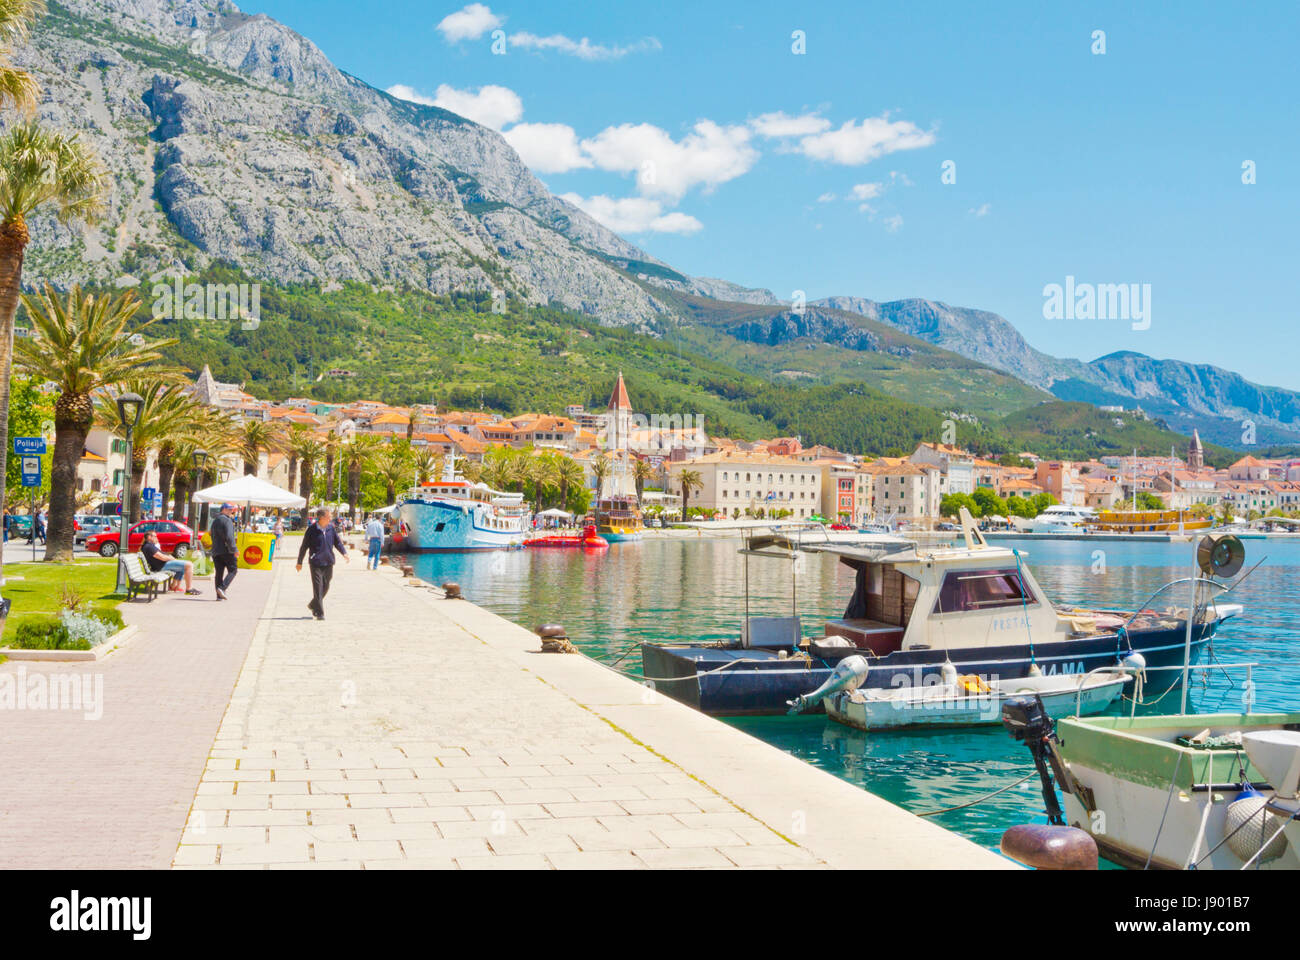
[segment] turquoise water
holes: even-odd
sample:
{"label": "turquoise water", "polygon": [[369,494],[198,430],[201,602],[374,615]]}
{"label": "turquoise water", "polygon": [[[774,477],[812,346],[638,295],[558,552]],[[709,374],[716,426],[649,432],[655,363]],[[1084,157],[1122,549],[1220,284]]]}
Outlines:
{"label": "turquoise water", "polygon": [[[614,545],[605,554],[552,550],[415,556],[417,575],[435,584],[455,579],[469,599],[531,630],[542,622],[563,623],[575,644],[592,657],[639,676],[641,665],[636,643],[734,638],[744,615],[744,563],[735,540],[652,540]],[[961,804],[1006,785],[1033,771],[1027,751],[999,728],[936,732],[859,733],[817,716],[738,718],[725,722],[918,814]],[[1214,643],[1214,656],[1221,663],[1255,661],[1256,710],[1300,710],[1300,611],[1293,592],[1300,586],[1300,542],[1247,540],[1247,565],[1266,559],[1231,598],[1246,605],[1245,615],[1224,625]],[[1193,548],[1191,544],[1059,542],[1008,543],[1021,549],[1044,590],[1059,605],[1080,604],[1119,608],[1135,608],[1167,581],[1189,576]],[[753,615],[785,615],[794,601],[807,626],[842,613],[852,589],[852,573],[830,556],[805,556],[793,598],[789,563],[759,559],[750,562],[750,604]],[[994,850],[1006,826],[1045,819],[1037,779],[974,807],[934,817],[935,822]],[[1189,710],[1240,710],[1242,671],[1231,671],[1231,680],[1218,671],[1193,684]],[[1156,606],[1186,604],[1178,587],[1158,599]],[[1156,709],[1176,713],[1180,694],[1175,689]]]}

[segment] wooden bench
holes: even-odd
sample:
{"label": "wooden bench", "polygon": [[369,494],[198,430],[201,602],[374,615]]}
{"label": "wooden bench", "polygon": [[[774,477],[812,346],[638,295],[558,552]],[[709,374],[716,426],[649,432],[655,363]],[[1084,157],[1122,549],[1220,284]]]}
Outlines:
{"label": "wooden bench", "polygon": [[152,601],[158,594],[160,589],[164,589],[172,580],[172,574],[160,572],[156,573],[150,570],[142,554],[128,554],[120,558],[127,584],[127,599],[132,600],[139,596],[143,590],[148,592],[148,600]]}

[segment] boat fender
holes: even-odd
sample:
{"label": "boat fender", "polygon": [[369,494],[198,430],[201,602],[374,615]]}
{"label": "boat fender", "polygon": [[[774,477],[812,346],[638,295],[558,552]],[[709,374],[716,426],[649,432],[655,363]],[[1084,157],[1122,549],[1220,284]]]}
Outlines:
{"label": "boat fender", "polygon": [[869,662],[864,656],[854,655],[845,658],[836,666],[831,676],[815,690],[787,702],[789,707],[788,714],[793,715],[801,713],[818,705],[826,697],[839,692],[856,690],[866,679],[870,670]]}
{"label": "boat fender", "polygon": [[1076,827],[1038,824],[1012,826],[1003,834],[1000,845],[1001,852],[1008,857],[1031,868],[1042,870],[1097,870],[1099,862],[1098,849],[1094,838],[1085,831]]}
{"label": "boat fender", "polygon": [[1273,838],[1258,859],[1258,863],[1266,863],[1277,859],[1285,853],[1288,843],[1286,836],[1279,831],[1286,818],[1265,811],[1267,799],[1247,784],[1238,799],[1229,804],[1225,812],[1224,832],[1227,837],[1227,845],[1234,855],[1244,862],[1252,859],[1268,838]]}

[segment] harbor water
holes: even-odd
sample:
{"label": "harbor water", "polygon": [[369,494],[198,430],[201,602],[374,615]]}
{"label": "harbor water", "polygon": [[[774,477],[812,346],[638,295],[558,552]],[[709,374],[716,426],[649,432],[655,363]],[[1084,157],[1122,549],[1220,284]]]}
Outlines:
{"label": "harbor water", "polygon": [[[465,554],[426,554],[412,557],[417,575],[430,583],[459,582],[468,599],[528,629],[545,622],[561,623],[582,652],[636,678],[641,674],[639,643],[735,639],[745,612],[744,567],[737,539],[652,539],[616,545],[601,553],[559,549]],[[959,806],[1016,781],[1033,770],[1027,751],[999,727],[866,734],[835,724],[820,716],[734,718],[725,722],[913,812],[924,813]],[[1230,598],[1245,605],[1244,615],[1225,624],[1213,644],[1213,658],[1222,663],[1254,662],[1254,711],[1300,709],[1300,608],[1291,592],[1300,580],[1300,541],[1248,540],[1246,566],[1265,560]],[[1020,551],[1054,604],[1134,609],[1168,581],[1189,576],[1195,551],[1192,543],[999,542]],[[799,562],[796,597],[789,562],[752,558],[749,569],[751,615],[787,615],[795,602],[807,634],[819,631],[820,620],[841,615],[852,590],[852,572],[831,556],[805,555]],[[978,805],[939,814],[934,822],[994,850],[1005,827],[1018,823],[1046,821],[1036,777]],[[1237,712],[1243,703],[1245,672],[1206,672],[1191,685],[1189,710]],[[1178,712],[1181,692],[1176,687],[1148,711]],[[1187,588],[1173,587],[1154,606],[1187,605]]]}

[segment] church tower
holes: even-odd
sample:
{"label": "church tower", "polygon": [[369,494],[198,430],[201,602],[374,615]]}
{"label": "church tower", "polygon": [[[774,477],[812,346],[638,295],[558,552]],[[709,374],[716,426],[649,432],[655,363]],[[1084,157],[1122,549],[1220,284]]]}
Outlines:
{"label": "church tower", "polygon": [[625,451],[629,448],[631,426],[632,408],[621,370],[607,408],[607,440],[606,447],[610,452]]}
{"label": "church tower", "polygon": [[1188,456],[1188,469],[1192,472],[1198,472],[1204,469],[1204,454],[1202,442],[1199,436],[1199,432],[1194,429],[1193,437],[1190,444]]}

